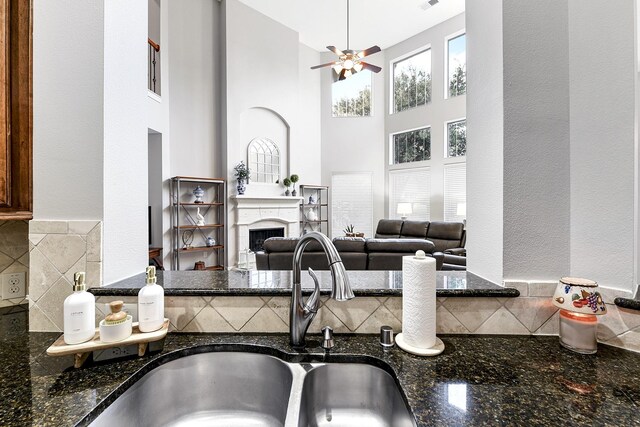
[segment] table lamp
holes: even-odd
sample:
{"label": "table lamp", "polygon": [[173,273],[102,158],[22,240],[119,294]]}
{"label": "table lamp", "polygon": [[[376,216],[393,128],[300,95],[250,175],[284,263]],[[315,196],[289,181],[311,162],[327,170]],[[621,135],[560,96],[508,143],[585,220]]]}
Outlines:
{"label": "table lamp", "polygon": [[465,229],[466,227],[466,203],[458,203],[456,209],[456,216],[460,216],[463,217],[463,222]]}
{"label": "table lamp", "polygon": [[408,216],[409,215],[413,213],[412,210],[412,203],[406,203],[402,202],[404,203],[398,203],[397,206],[397,214],[401,215],[401,220],[406,220]]}
{"label": "table lamp", "polygon": [[597,315],[606,314],[606,306],[601,295],[597,290],[598,284],[594,281],[587,279],[571,277],[562,277],[559,282],[553,297],[553,304],[560,308],[559,317],[559,334],[560,344],[566,348],[582,354],[592,354],[597,352]]}

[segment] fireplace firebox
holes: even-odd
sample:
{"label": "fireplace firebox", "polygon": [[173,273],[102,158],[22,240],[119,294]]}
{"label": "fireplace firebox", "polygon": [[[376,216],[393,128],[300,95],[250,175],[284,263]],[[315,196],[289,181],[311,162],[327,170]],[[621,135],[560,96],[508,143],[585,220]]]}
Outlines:
{"label": "fireplace firebox", "polygon": [[249,230],[249,249],[254,252],[261,251],[263,250],[263,245],[265,240],[271,237],[284,237],[285,230],[283,226],[280,228],[273,228],[253,229]]}

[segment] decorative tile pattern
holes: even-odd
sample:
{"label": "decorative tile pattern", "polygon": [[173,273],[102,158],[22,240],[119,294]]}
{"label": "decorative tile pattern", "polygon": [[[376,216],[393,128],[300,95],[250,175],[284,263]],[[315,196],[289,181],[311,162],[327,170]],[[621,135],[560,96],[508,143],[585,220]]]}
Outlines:
{"label": "decorative tile pattern", "polygon": [[[24,221],[0,221],[0,273],[26,272],[28,277],[29,263],[29,250],[28,227],[28,222]],[[0,308],[24,303],[24,298],[7,300],[0,300]],[[27,278],[27,284],[29,279]]]}
{"label": "decorative tile pattern", "polygon": [[[88,286],[102,286],[102,221],[32,221],[25,224],[24,251],[28,253],[29,268],[28,295],[30,306],[30,331],[61,331],[63,327],[63,301],[72,291],[73,274],[78,271],[86,271]],[[96,313],[97,318],[103,314],[100,308]],[[0,266],[3,259],[0,255]],[[0,243],[4,240],[0,236]]]}

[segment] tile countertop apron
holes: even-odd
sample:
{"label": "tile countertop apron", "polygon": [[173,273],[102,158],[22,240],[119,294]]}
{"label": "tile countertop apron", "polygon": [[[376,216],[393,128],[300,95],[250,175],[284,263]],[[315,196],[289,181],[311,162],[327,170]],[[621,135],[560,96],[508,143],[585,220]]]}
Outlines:
{"label": "tile countertop apron", "polygon": [[560,347],[556,337],[511,336],[441,336],[446,346],[445,352],[436,358],[417,358],[398,349],[383,350],[373,335],[340,335],[336,337],[336,346],[328,356],[318,346],[319,336],[311,336],[308,351],[300,354],[288,346],[288,335],[169,334],[162,352],[143,357],[102,364],[90,363],[82,369],[72,369],[72,358],[50,358],[44,352],[59,334],[14,332],[0,336],[0,391],[0,426],[57,426],[86,425],[146,372],[173,359],[195,353],[213,351],[243,351],[270,354],[290,362],[362,362],[378,366],[395,375],[419,426],[466,425],[527,425],[550,426],[573,425],[600,425],[623,426],[639,424],[638,406],[640,402],[640,355],[601,344],[597,354],[588,356],[572,353]]}
{"label": "tile countertop apron", "polygon": [[[292,275],[291,271],[158,271],[158,284],[164,287],[165,296],[281,296],[291,294]],[[501,287],[469,272],[439,271],[437,275],[437,297],[517,297],[521,294],[517,289]],[[402,271],[347,271],[355,296],[402,296]],[[107,286],[90,288],[89,292],[97,296],[137,296],[139,291],[145,284],[145,274],[142,273]],[[331,277],[329,271],[316,271],[321,287],[321,294],[329,295]],[[307,273],[303,271],[302,278],[303,294],[310,294],[313,289],[313,282]]]}

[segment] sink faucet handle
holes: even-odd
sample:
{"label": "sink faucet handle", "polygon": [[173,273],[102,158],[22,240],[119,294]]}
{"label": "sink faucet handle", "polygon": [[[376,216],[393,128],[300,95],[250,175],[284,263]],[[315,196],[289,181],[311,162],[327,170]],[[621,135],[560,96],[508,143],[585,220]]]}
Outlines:
{"label": "sink faucet handle", "polygon": [[322,344],[323,348],[328,350],[334,347],[333,330],[330,326],[326,326],[322,328],[323,339]]}
{"label": "sink faucet handle", "polygon": [[320,286],[319,281],[315,273],[312,268],[308,268],[309,275],[311,276],[314,282],[314,291],[308,299],[305,305],[305,311],[316,313],[319,307],[320,299],[319,301],[320,295]]}

